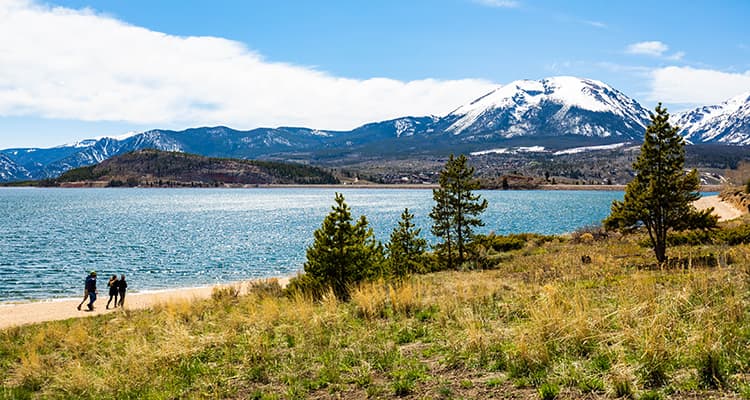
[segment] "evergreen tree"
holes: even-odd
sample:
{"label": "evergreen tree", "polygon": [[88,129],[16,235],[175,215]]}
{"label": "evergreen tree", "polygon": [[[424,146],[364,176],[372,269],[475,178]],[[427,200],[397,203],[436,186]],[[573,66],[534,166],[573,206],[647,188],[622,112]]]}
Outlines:
{"label": "evergreen tree", "polygon": [[433,189],[433,197],[435,204],[429,216],[434,221],[431,230],[432,234],[437,237],[443,239],[442,243],[438,243],[434,247],[439,258],[444,261],[448,269],[453,268],[454,252],[454,247],[453,245],[454,237],[452,229],[452,218],[453,216],[448,191],[443,188],[443,178],[441,174],[439,179],[440,189]]}
{"label": "evergreen tree", "polygon": [[426,248],[427,244],[426,240],[420,237],[421,229],[415,227],[413,221],[414,215],[406,208],[402,214],[398,226],[391,232],[390,241],[387,246],[388,262],[390,272],[393,277],[400,279],[409,274],[419,272],[421,268],[421,258]]}
{"label": "evergreen tree", "polygon": [[437,246],[439,256],[446,261],[447,268],[454,268],[454,260],[457,267],[467,260],[467,247],[473,237],[473,228],[484,225],[482,221],[478,216],[487,208],[487,201],[471,192],[479,188],[479,181],[474,176],[474,168],[467,166],[467,159],[463,154],[456,158],[452,153],[445,166],[440,173],[438,182],[440,187],[433,190],[433,197],[436,203],[430,215],[434,222],[431,233],[445,241]]}
{"label": "evergreen tree", "polygon": [[671,126],[668,121],[669,115],[661,103],[655,108],[656,113],[651,115],[651,123],[647,128],[639,156],[632,166],[637,174],[633,180],[627,184],[624,201],[613,201],[610,215],[604,221],[604,226],[608,229],[628,231],[644,226],[648,233],[657,261],[661,264],[666,261],[667,232],[671,229],[676,230],[710,228],[716,226],[716,217],[711,215],[711,210],[697,211],[691,203],[699,198],[699,179],[696,169],[685,174],[684,167],[685,159],[684,140],[678,133],[680,128]]}
{"label": "evergreen tree", "polygon": [[346,203],[342,194],[336,192],[335,199],[336,203],[329,214],[324,220],[321,227],[314,232],[314,243],[307,249],[304,267],[305,272],[313,282],[325,287],[331,287],[338,299],[348,300],[349,296],[348,290],[351,285],[380,275],[383,258],[382,246],[374,238],[373,231],[368,225],[366,217],[362,216],[354,224],[350,209]]}

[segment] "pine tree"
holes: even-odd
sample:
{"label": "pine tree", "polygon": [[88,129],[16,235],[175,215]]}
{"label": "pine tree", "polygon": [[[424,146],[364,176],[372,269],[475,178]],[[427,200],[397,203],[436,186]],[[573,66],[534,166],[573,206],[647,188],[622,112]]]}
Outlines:
{"label": "pine tree", "polygon": [[321,227],[314,232],[314,243],[307,249],[304,270],[311,280],[325,287],[331,287],[337,297],[342,300],[349,300],[349,287],[354,284],[380,275],[383,259],[382,245],[374,239],[373,231],[369,226],[365,216],[361,216],[357,222],[353,223],[350,209],[346,203],[342,194],[336,192],[335,199],[336,203],[329,214],[324,220]]}
{"label": "pine tree", "polygon": [[701,211],[696,210],[692,203],[700,197],[699,191],[700,185],[696,169],[685,174],[684,167],[685,159],[684,140],[678,133],[680,128],[671,126],[668,121],[669,115],[661,103],[655,108],[656,113],[651,115],[651,123],[647,128],[639,156],[632,166],[637,174],[633,180],[627,184],[623,202],[614,201],[611,208],[611,214],[604,221],[604,226],[608,229],[631,231],[645,225],[658,264],[666,262],[667,234],[669,230],[702,229],[711,228],[716,225],[716,217],[711,215],[712,209]]}
{"label": "pine tree", "polygon": [[452,227],[452,219],[453,215],[447,190],[443,188],[443,179],[441,174],[439,181],[442,186],[438,189],[433,189],[433,197],[435,204],[429,216],[433,221],[431,231],[434,236],[443,239],[442,243],[438,243],[434,247],[440,260],[444,261],[448,269],[453,269],[454,253],[454,248],[453,244],[454,238]]}
{"label": "pine tree", "polygon": [[454,260],[457,267],[467,260],[468,252],[467,247],[473,237],[473,228],[484,225],[482,221],[478,216],[487,208],[487,201],[471,192],[479,188],[479,182],[474,176],[474,167],[467,167],[467,159],[463,154],[456,158],[452,153],[445,166],[440,173],[438,182],[440,187],[433,190],[433,197],[436,203],[430,215],[434,222],[432,229],[434,235],[445,240],[437,248],[439,256],[446,261],[447,268],[454,268]]}
{"label": "pine tree", "polygon": [[427,244],[426,240],[420,237],[421,229],[415,227],[413,221],[414,215],[406,208],[402,214],[398,226],[391,232],[390,241],[387,246],[388,264],[391,276],[400,279],[409,274],[415,273],[421,270],[422,262],[421,258],[426,248]]}

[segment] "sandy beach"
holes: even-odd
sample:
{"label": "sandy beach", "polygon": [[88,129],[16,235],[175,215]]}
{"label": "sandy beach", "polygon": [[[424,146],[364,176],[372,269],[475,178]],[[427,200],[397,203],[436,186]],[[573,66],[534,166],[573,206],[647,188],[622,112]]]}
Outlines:
{"label": "sandy beach", "polygon": [[715,208],[713,214],[718,216],[720,222],[738,218],[743,215],[743,212],[731,204],[723,201],[716,195],[711,196],[706,196],[699,199],[693,204],[699,209],[706,209],[711,207]]}
{"label": "sandy beach", "polygon": [[[118,312],[120,308],[105,309],[108,298],[107,289],[99,289],[99,294],[95,304],[95,311],[85,311],[85,303],[80,312],[76,308],[82,298],[74,299],[60,299],[45,301],[11,304],[0,304],[0,329],[26,324],[93,316],[109,313]],[[130,310],[147,309],[159,304],[175,301],[193,300],[210,298],[214,288],[231,285],[218,285],[207,287],[182,288],[139,293],[127,293],[125,300],[125,308]],[[289,282],[289,277],[276,278],[283,287]],[[242,290],[246,289],[250,281],[231,284],[235,285],[242,285]]]}

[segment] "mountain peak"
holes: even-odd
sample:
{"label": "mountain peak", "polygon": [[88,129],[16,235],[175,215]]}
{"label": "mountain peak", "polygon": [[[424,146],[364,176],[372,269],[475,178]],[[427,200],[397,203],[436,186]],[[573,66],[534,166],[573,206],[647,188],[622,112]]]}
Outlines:
{"label": "mountain peak", "polygon": [[[455,120],[447,130],[456,135],[465,131],[478,133],[479,127],[488,127],[506,137],[540,133],[555,135],[571,134],[583,134],[587,136],[635,135],[634,130],[643,129],[648,118],[648,113],[637,102],[603,82],[569,76],[560,76],[537,80],[519,80],[500,87],[469,103],[458,108],[448,115]],[[625,120],[625,127],[598,127],[594,124],[578,129],[563,121],[567,119],[577,126],[584,114],[593,119],[592,113],[611,114]],[[550,130],[556,123],[560,129],[555,132]]]}
{"label": "mountain peak", "polygon": [[731,98],[719,104],[699,107],[685,112],[676,114],[670,119],[674,125],[681,127],[681,134],[692,143],[699,143],[714,142],[739,145],[750,145],[750,91]]}

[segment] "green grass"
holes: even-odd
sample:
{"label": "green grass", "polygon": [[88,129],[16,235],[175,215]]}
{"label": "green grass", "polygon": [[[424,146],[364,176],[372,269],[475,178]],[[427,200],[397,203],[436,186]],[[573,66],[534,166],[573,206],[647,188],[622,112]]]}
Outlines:
{"label": "green grass", "polygon": [[[0,330],[0,399],[47,398],[99,399],[244,398],[271,399],[331,398],[478,398],[512,396],[526,398],[696,398],[705,397],[748,398],[750,379],[750,246],[705,245],[670,249],[671,256],[720,254],[730,261],[726,266],[665,270],[653,269],[651,251],[638,246],[638,238],[614,238],[578,244],[559,240],[536,242],[502,256],[492,270],[459,272],[448,271],[413,277],[400,285],[383,282],[366,283],[352,290],[352,300],[345,304],[328,295],[318,303],[302,295],[286,297],[270,284],[217,291],[211,299],[192,302],[176,302],[141,311],[130,311]],[[582,264],[582,254],[591,257],[591,263]]]}

